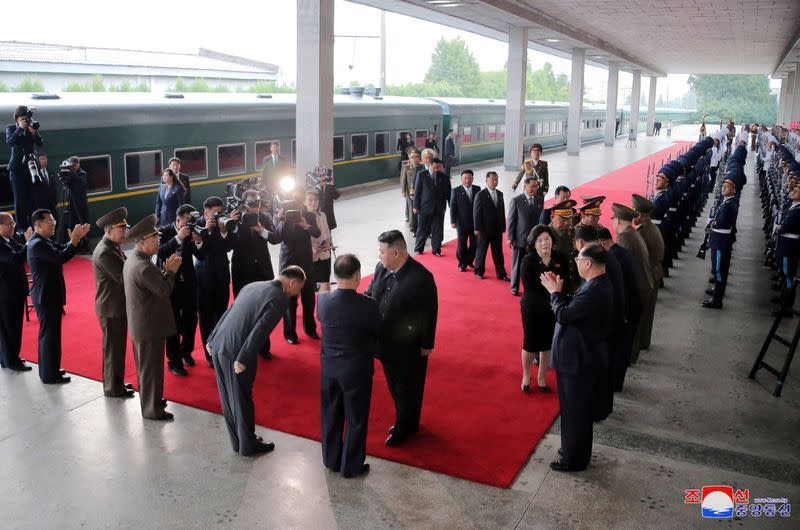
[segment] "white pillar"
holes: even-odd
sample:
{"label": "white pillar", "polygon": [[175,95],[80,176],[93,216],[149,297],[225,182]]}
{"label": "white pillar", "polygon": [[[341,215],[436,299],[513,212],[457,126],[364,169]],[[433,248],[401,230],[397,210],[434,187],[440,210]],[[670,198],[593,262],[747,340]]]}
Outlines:
{"label": "white pillar", "polygon": [[781,82],[781,88],[779,93],[778,106],[777,116],[776,123],[781,125],[784,121],[784,115],[785,105],[787,90],[787,79],[782,77]]}
{"label": "white pillar", "polygon": [[787,125],[790,125],[792,121],[796,121],[800,120],[800,64],[796,64],[796,68],[794,72],[794,80],[792,97],[791,114],[787,118]]}
{"label": "white pillar", "polygon": [[509,32],[508,59],[508,71],[506,105],[504,149],[504,169],[509,170],[517,170],[521,167],[523,160],[523,145],[525,121],[525,107],[527,63],[528,32],[527,28],[512,27]]}
{"label": "white pillar", "polygon": [[[632,73],[633,77],[631,95],[631,119],[630,128],[634,130],[634,135],[638,136],[638,126],[640,111],[639,113],[641,93],[641,70],[633,70]],[[629,131],[625,131],[626,137]]]}
{"label": "white pillar", "polygon": [[790,71],[786,80],[787,84],[786,100],[784,106],[784,124],[788,126],[790,124],[793,113],[793,104],[794,94],[797,87],[795,82],[796,76],[796,71]]}
{"label": "white pillar", "polygon": [[647,124],[646,135],[651,137],[654,133],[655,115],[656,96],[657,78],[656,76],[649,76],[649,84],[650,82],[649,90],[648,105]]}
{"label": "white pillar", "polygon": [[605,124],[605,146],[614,146],[616,127],[616,120],[618,93],[619,69],[618,63],[610,61],[608,69],[608,76],[606,100],[607,106]]}
{"label": "white pillar", "polygon": [[380,62],[379,85],[381,95],[385,95],[386,87],[386,12],[381,10],[380,23]]}
{"label": "white pillar", "polygon": [[582,104],[584,84],[584,68],[585,64],[586,50],[581,48],[575,48],[572,52],[572,62],[570,92],[570,103],[568,116],[567,145],[567,154],[576,156],[579,155],[581,143],[581,124]]}
{"label": "white pillar", "polygon": [[318,165],[333,167],[333,94],[334,2],[327,0],[297,0],[297,83],[296,106],[296,174],[298,178]]}

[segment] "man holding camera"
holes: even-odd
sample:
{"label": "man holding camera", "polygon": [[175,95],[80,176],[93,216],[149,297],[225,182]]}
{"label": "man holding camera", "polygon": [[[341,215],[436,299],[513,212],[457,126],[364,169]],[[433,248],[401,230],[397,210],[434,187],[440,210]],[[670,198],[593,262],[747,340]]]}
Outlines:
{"label": "man holding camera", "polygon": [[32,191],[33,178],[28,164],[35,152],[36,146],[41,146],[43,142],[38,130],[38,122],[32,120],[33,110],[23,105],[17,107],[13,116],[15,123],[6,127],[6,142],[11,149],[11,156],[8,167],[10,180],[14,201],[18,231],[23,232],[31,225],[30,215],[34,210]]}
{"label": "man holding camera", "polygon": [[196,227],[196,219],[200,216],[192,205],[184,204],[178,208],[175,223],[161,229],[161,243],[157,253],[157,264],[159,268],[164,268],[170,256],[175,255],[183,259],[176,273],[170,299],[177,333],[167,338],[166,345],[169,372],[177,376],[188,376],[183,363],[193,367],[195,363],[192,356],[197,325],[197,282],[193,257],[202,259],[205,254],[203,239]]}
{"label": "man holding camera", "polygon": [[201,337],[208,366],[213,367],[212,358],[206,347],[209,336],[228,307],[230,292],[230,268],[228,254],[233,247],[232,242],[235,237],[231,232],[240,219],[240,211],[235,209],[229,213],[230,217],[226,217],[224,211],[225,206],[221,197],[211,196],[204,201],[203,217],[198,220],[198,225],[205,228],[203,234],[204,256],[198,257],[197,268],[197,306],[199,310],[199,321]]}
{"label": "man holding camera", "polygon": [[61,181],[67,188],[69,192],[69,209],[71,222],[78,224],[87,223],[89,219],[87,190],[88,180],[86,172],[80,168],[80,160],[78,156],[73,156],[62,163],[59,172],[59,177]]}

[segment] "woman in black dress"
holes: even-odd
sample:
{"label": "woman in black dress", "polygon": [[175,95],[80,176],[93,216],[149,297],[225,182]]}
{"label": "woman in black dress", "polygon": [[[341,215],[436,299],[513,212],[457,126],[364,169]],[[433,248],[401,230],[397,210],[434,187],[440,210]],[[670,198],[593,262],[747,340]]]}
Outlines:
{"label": "woman in black dress", "polygon": [[[565,279],[569,279],[569,265],[567,258],[553,249],[557,237],[553,228],[545,225],[538,225],[531,230],[528,239],[528,254],[522,261],[520,274],[524,292],[521,298],[521,309],[524,337],[523,348],[521,354],[523,373],[521,388],[525,393],[530,392],[531,364],[538,364],[537,384],[541,392],[548,392],[545,376],[554,332],[555,318],[550,302],[550,293],[541,285],[540,276],[544,271],[550,271]],[[571,292],[571,286],[565,285],[565,292]]]}

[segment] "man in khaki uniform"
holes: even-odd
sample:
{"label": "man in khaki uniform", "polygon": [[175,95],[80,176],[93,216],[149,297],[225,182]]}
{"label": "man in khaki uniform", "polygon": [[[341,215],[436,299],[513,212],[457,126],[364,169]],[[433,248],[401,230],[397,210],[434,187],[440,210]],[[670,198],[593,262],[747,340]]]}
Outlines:
{"label": "man in khaki uniform", "polygon": [[517,187],[524,177],[535,177],[539,182],[539,186],[537,190],[537,194],[543,197],[549,191],[549,175],[547,162],[540,159],[543,149],[541,144],[535,143],[530,146],[529,153],[532,158],[525,160],[520,171],[517,175],[512,186],[512,191],[516,191]]}
{"label": "man in khaki uniform", "polygon": [[107,214],[96,221],[97,226],[104,230],[104,236],[95,248],[92,258],[96,289],[95,294],[95,308],[103,335],[102,344],[104,396],[108,397],[131,398],[134,394],[133,390],[125,387],[124,380],[125,363],[127,340],[127,325],[124,284],[122,276],[125,256],[120,247],[126,236],[129,227],[126,220],[128,209],[121,207]]}
{"label": "man in khaki uniform", "polygon": [[173,414],[164,411],[166,404],[163,399],[165,343],[166,338],[176,333],[176,326],[169,297],[175,284],[175,274],[183,260],[174,254],[165,261],[165,270],[159,270],[150,259],[159,251],[160,241],[156,215],[150,215],[133,227],[128,234],[128,239],[136,243],[136,247],[125,262],[123,272],[127,314],[137,371],[142,412],[144,418],[164,421],[173,419]]}
{"label": "man in khaki uniform", "polygon": [[650,268],[653,281],[653,286],[650,299],[643,301],[643,310],[641,327],[640,346],[643,350],[649,348],[651,337],[658,291],[664,276],[664,272],[662,264],[665,250],[663,238],[658,228],[650,219],[650,212],[655,208],[655,204],[638,194],[632,194],[632,203],[634,210],[640,214],[637,220],[637,230],[647,246],[650,262]]}
{"label": "man in khaki uniform", "polygon": [[[643,302],[643,308],[650,299],[654,285],[650,265],[650,259],[647,246],[638,231],[633,228],[632,221],[638,214],[632,208],[613,202],[613,228],[617,235],[616,243],[628,251],[633,259],[637,270],[637,284],[640,298]],[[635,329],[630,360],[631,364],[636,363],[638,359],[644,318],[641,318],[637,331]]]}
{"label": "man in khaki uniform", "polygon": [[401,194],[405,199],[406,205],[405,216],[412,233],[416,233],[417,221],[416,215],[413,211],[413,197],[416,174],[426,168],[420,163],[420,151],[413,147],[409,147],[407,151],[409,158],[408,163],[403,165],[400,178],[401,184]]}

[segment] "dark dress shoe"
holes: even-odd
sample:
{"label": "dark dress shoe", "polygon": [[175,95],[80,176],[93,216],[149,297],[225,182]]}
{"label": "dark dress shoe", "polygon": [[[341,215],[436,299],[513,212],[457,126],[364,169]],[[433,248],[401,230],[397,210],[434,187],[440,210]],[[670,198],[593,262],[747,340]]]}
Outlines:
{"label": "dark dress shoe", "polygon": [[407,435],[394,431],[385,439],[385,445],[391,447],[395,447],[400,445],[407,439]]}
{"label": "dark dress shoe", "polygon": [[124,386],[125,388],[130,390],[134,390],[134,388],[132,384],[125,384]]}
{"label": "dark dress shoe", "polygon": [[458,268],[459,271],[462,272],[466,272],[467,268],[465,266],[459,265]]}
{"label": "dark dress shoe", "polygon": [[709,288],[705,290],[705,294],[711,296],[712,296],[714,291],[713,288]]}
{"label": "dark dress shoe", "polygon": [[314,330],[309,333],[306,333],[307,336],[312,339],[317,340],[320,338],[316,330]]}
{"label": "dark dress shoe", "polygon": [[188,366],[195,366],[195,362],[192,356],[190,355],[186,356],[183,356],[183,362]]}
{"label": "dark dress shoe", "polygon": [[59,375],[63,376],[66,375],[66,370],[62,369],[59,370]]}
{"label": "dark dress shoe", "polygon": [[701,303],[701,306],[705,308],[720,309],[722,309],[722,301],[711,298],[712,299],[708,299]]}
{"label": "dark dress shoe", "polygon": [[716,278],[712,276],[708,279],[708,283],[715,284],[716,282]]}
{"label": "dark dress shoe", "polygon": [[549,393],[551,392],[550,388],[546,385],[542,386],[543,385],[537,385],[540,392],[545,393]]}
{"label": "dark dress shoe", "polygon": [[585,465],[581,466],[569,465],[563,463],[562,459],[559,459],[550,463],[550,468],[556,471],[568,472],[583,471],[588,467]]}
{"label": "dark dress shoe", "polygon": [[511,281],[510,277],[506,276],[498,278],[499,280],[509,282]]}
{"label": "dark dress shoe", "polygon": [[168,405],[168,401],[166,399],[162,399],[161,402],[162,407],[164,408]]}
{"label": "dark dress shoe", "polygon": [[344,478],[352,478],[364,475],[368,473],[370,469],[370,465],[366,463],[365,463],[357,473],[352,475],[346,474],[343,475]]}
{"label": "dark dress shoe", "polygon": [[519,296],[519,293],[517,289],[511,289],[511,292],[512,296]]}
{"label": "dark dress shoe", "polygon": [[482,280],[484,279],[484,275],[482,274],[477,274],[476,272],[475,277],[478,279]]}
{"label": "dark dress shoe", "polygon": [[183,366],[178,367],[172,366],[173,367],[169,367],[169,372],[176,376],[183,377],[188,376],[188,373]]}
{"label": "dark dress shoe", "polygon": [[65,384],[70,383],[71,379],[69,376],[60,375],[58,378],[52,381],[47,382],[44,384]]}
{"label": "dark dress shoe", "polygon": [[21,362],[8,366],[8,369],[18,372],[23,372],[32,370],[32,367],[29,366]]}
{"label": "dark dress shoe", "polygon": [[134,391],[126,388],[124,388],[121,390],[116,392],[108,393],[104,393],[104,397],[115,398],[130,398],[134,397]]}
{"label": "dark dress shoe", "polygon": [[246,454],[245,456],[251,456],[263,454],[273,451],[275,447],[274,443],[270,442],[265,443],[261,441],[253,450],[252,452]]}
{"label": "dark dress shoe", "polygon": [[442,255],[441,251],[433,251],[433,255],[438,257],[442,257]]}
{"label": "dark dress shoe", "polygon": [[153,418],[151,418],[155,421],[170,421],[174,420],[174,415],[171,413],[167,412],[163,412],[159,417]]}
{"label": "dark dress shoe", "polygon": [[299,340],[297,335],[293,335],[289,336],[286,336],[285,339],[288,344],[295,345],[299,343]]}

